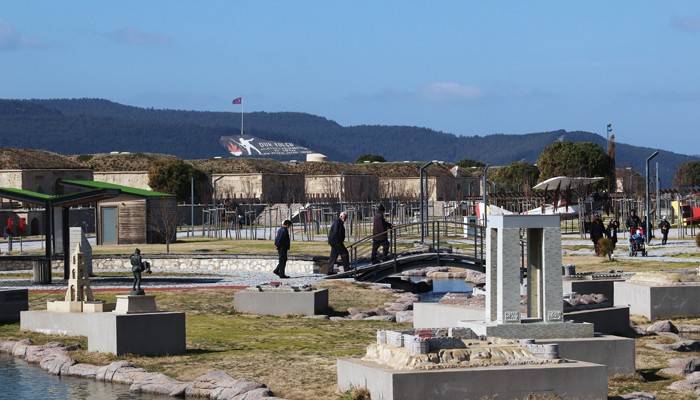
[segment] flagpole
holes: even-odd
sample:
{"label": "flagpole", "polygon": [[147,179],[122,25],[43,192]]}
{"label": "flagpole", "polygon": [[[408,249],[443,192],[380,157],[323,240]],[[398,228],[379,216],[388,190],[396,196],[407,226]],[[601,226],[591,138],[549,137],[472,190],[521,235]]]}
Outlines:
{"label": "flagpole", "polygon": [[240,132],[241,136],[243,136],[243,102],[241,99],[241,110],[240,108],[241,115]]}

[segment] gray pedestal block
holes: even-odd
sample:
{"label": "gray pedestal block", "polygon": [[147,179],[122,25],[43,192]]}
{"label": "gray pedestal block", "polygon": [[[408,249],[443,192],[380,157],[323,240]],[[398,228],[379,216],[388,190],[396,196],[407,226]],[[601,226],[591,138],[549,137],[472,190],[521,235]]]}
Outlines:
{"label": "gray pedestal block", "polygon": [[251,314],[266,315],[312,315],[327,314],[328,310],[328,289],[320,289],[311,291],[302,291],[296,292],[279,290],[261,291],[243,290],[239,291],[234,294],[234,308],[236,312]]}
{"label": "gray pedestal block", "polygon": [[453,305],[424,302],[417,302],[413,304],[413,328],[419,329],[424,328],[445,328],[458,326],[458,321],[480,320],[484,320],[485,310],[482,308],[475,309],[457,305]]}
{"label": "gray pedestal block", "polygon": [[15,322],[20,320],[20,312],[28,310],[28,289],[0,289],[0,322]]}
{"label": "gray pedestal block", "polygon": [[166,355],[183,354],[186,349],[186,336],[185,313],[175,312],[161,312],[134,314],[118,314],[110,312],[98,313],[67,313],[43,311],[23,311],[21,315],[20,329],[47,334],[78,336],[88,336],[88,350],[122,355],[127,353],[142,355]]}
{"label": "gray pedestal block", "polygon": [[564,314],[564,319],[570,321],[581,323],[590,323],[594,325],[594,332],[602,334],[632,337],[634,333],[630,326],[629,311],[629,307],[609,307],[607,308],[602,308],[568,312]]}
{"label": "gray pedestal block", "polygon": [[622,279],[616,280],[575,280],[563,279],[563,293],[565,294],[574,292],[581,294],[604,294],[612,303],[614,300],[614,294],[615,296],[614,286],[615,282],[623,281]]}
{"label": "gray pedestal block", "polygon": [[651,320],[681,317],[700,317],[700,284],[670,285],[658,285],[635,282],[615,282],[615,306],[630,306],[630,314],[641,315]]}
{"label": "gray pedestal block", "polygon": [[567,359],[605,365],[609,376],[621,374],[635,374],[635,343],[634,339],[626,338],[615,336],[602,335],[590,338],[558,339],[548,339],[536,340],[535,342],[539,344],[559,344],[559,357]]}
{"label": "gray pedestal block", "polygon": [[496,398],[500,400],[522,400],[533,394],[542,395],[555,395],[565,399],[592,400],[607,400],[607,377],[605,366],[596,364],[581,362],[573,362],[560,364],[471,368],[459,368],[438,370],[406,371],[393,370],[383,366],[355,359],[342,359],[337,362],[338,385],[341,392],[356,387],[363,387],[369,389],[372,399],[393,400],[454,400],[478,400]]}

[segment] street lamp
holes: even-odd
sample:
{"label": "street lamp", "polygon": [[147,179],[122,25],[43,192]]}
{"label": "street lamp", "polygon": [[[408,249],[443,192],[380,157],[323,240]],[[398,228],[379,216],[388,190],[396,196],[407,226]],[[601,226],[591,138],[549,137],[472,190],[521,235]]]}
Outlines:
{"label": "street lamp", "polygon": [[426,217],[427,211],[427,175],[426,169],[433,164],[438,164],[442,165],[445,162],[436,160],[433,160],[426,163],[420,167],[419,172],[420,194],[420,205],[419,203],[420,211],[421,233],[421,242],[423,244],[426,233],[425,231],[427,219]]}
{"label": "street lamp", "polygon": [[658,155],[660,151],[655,151],[646,159],[645,166],[645,219],[646,217],[645,231],[647,242],[651,236],[651,232],[649,232],[650,222],[650,207],[649,176],[649,165],[650,161]]}

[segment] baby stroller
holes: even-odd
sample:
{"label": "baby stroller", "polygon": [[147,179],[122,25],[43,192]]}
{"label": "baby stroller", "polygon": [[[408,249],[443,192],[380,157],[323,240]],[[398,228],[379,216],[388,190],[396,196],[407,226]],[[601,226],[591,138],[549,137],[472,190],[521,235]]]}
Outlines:
{"label": "baby stroller", "polygon": [[647,256],[646,245],[646,236],[643,227],[637,228],[630,228],[629,247],[629,256],[636,257],[638,253],[645,257]]}

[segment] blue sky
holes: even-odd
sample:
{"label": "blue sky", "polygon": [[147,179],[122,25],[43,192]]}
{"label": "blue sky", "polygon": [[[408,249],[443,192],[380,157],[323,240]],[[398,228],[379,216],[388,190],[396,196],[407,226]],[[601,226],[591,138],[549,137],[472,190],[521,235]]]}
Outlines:
{"label": "blue sky", "polygon": [[603,132],[606,122],[613,122],[619,141],[693,154],[700,153],[696,138],[700,137],[700,1],[597,1],[579,2],[547,1],[412,1],[206,1],[123,1],[115,2],[6,1],[0,9],[0,97],[10,98],[99,97],[134,105],[186,109],[239,111],[229,103],[233,97],[244,96],[245,111],[300,111],[321,115],[345,125],[368,124],[394,124],[423,126],[458,134],[522,133],[559,129]]}

